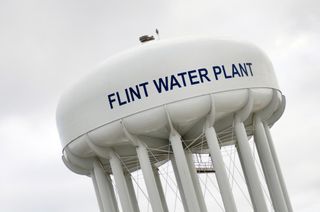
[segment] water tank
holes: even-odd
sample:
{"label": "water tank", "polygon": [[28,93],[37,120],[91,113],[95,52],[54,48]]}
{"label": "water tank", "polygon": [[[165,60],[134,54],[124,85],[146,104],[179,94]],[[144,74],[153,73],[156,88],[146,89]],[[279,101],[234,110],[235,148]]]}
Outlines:
{"label": "water tank", "polygon": [[199,189],[187,149],[192,155],[205,148],[214,162],[216,175],[226,211],[238,211],[232,195],[226,173],[221,155],[220,148],[227,145],[237,145],[253,206],[258,211],[267,211],[254,164],[248,148],[248,139],[254,135],[263,169],[267,172],[266,179],[274,207],[280,211],[290,211],[289,202],[271,140],[269,129],[284,111],[285,99],[281,92],[270,60],[260,49],[250,43],[202,37],[193,38],[162,40],[153,40],[131,49],[108,58],[89,75],[70,88],[60,99],[57,110],[57,124],[63,149],[63,160],[72,171],[92,177],[96,188],[101,211],[118,212],[118,205],[115,200],[113,184],[107,184],[113,174],[123,211],[140,211],[135,199],[130,197],[134,194],[127,178],[134,171],[142,169],[153,211],[168,211],[155,169],[170,160],[174,160],[177,168],[177,180],[182,184],[180,193],[186,200],[184,204],[185,211],[208,211]]}

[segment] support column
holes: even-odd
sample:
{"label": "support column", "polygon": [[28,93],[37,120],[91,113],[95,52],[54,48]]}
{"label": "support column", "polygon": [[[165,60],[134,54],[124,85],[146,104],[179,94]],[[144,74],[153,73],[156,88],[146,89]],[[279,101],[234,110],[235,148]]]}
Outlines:
{"label": "support column", "polygon": [[288,211],[289,212],[293,212],[293,210],[292,205],[290,200],[285,182],[283,176],[280,166],[279,162],[275,149],[272,137],[270,131],[269,126],[266,124],[264,124],[264,127],[267,138],[267,141],[271,152],[275,167],[276,168],[278,177],[282,190],[286,203]]}
{"label": "support column", "polygon": [[110,160],[109,160],[114,177],[120,200],[122,208],[123,211],[130,212],[135,212],[133,204],[131,200],[127,184],[125,177],[120,160],[119,159],[114,153],[115,152],[110,152]]}
{"label": "support column", "polygon": [[95,192],[97,199],[99,207],[100,212],[105,212],[104,209],[101,198],[99,191],[99,188],[97,184],[96,178],[94,174],[93,169],[91,174],[91,176],[90,174],[93,183]]}
{"label": "support column", "polygon": [[157,167],[153,166],[153,171],[155,178],[157,186],[160,196],[162,203],[162,204],[167,212],[169,211],[166,203],[166,199],[164,194],[162,185],[159,173],[159,169]]}
{"label": "support column", "polygon": [[139,212],[140,211],[139,208],[137,199],[132,180],[130,173],[126,173],[125,177],[128,188],[129,193],[134,209],[135,212]]}
{"label": "support column", "polygon": [[201,210],[202,212],[206,212],[207,210],[207,208],[204,199],[203,194],[199,180],[198,176],[197,175],[196,169],[194,165],[192,153],[187,151],[185,152],[188,164],[190,171],[191,176],[198,200],[200,204]]}
{"label": "support column", "polygon": [[264,212],[268,212],[267,205],[265,201],[264,195],[255,165],[251,150],[249,144],[248,139],[244,125],[240,120],[237,114],[235,117],[235,132],[237,140],[237,148],[239,155],[244,174],[245,174],[248,188],[253,206],[255,211]]}
{"label": "support column", "polygon": [[263,124],[261,121],[260,117],[256,115],[255,118],[255,124],[254,139],[257,147],[258,153],[263,170],[264,174],[268,187],[269,192],[273,205],[274,208],[276,212],[287,212],[288,210],[287,209],[285,200],[282,192],[280,183],[278,179],[277,172],[273,162],[272,156],[267,142],[267,138],[265,133],[264,130]]}
{"label": "support column", "polygon": [[139,142],[139,145],[136,150],[137,150],[137,154],[139,159],[139,161],[146,185],[153,212],[167,212],[166,208],[168,206],[164,206],[160,196],[159,192],[155,178],[150,160],[147,149],[146,148],[142,142]]}
{"label": "support column", "polygon": [[174,155],[181,182],[182,186],[186,199],[189,211],[196,212],[201,212],[201,209],[200,204],[197,198],[196,192],[195,190],[190,172],[185,154],[183,147],[181,138],[179,134],[177,133],[171,133],[170,138],[170,140]]}
{"label": "support column", "polygon": [[186,197],[186,196],[183,189],[180,176],[178,171],[176,162],[174,157],[172,156],[170,157],[172,166],[176,180],[178,188],[182,202],[184,209],[185,212],[190,212],[188,208]]}
{"label": "support column", "polygon": [[209,148],[210,153],[212,161],[214,164],[215,169],[215,173],[219,187],[224,206],[226,212],[237,212],[237,210],[234,198],[228,178],[223,159],[220,149],[220,147],[216,133],[214,128],[213,127],[209,127],[205,130],[205,134]]}
{"label": "support column", "polygon": [[119,209],[115,193],[115,189],[114,191],[115,187],[113,185],[112,180],[109,174],[107,174],[106,177],[109,184],[112,189],[110,190],[113,204],[115,207],[117,212],[119,212]]}
{"label": "support column", "polygon": [[102,211],[105,212],[118,212],[118,208],[116,202],[112,201],[115,199],[113,190],[113,187],[109,180],[107,179],[106,174],[98,161],[93,162],[93,179],[95,187],[97,187],[97,191],[98,195],[96,196],[99,198],[101,202],[99,205],[101,204],[103,209]]}

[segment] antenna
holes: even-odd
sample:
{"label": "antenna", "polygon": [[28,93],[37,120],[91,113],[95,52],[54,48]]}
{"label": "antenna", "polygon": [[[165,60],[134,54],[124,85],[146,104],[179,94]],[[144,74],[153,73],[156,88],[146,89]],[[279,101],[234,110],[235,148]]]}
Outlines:
{"label": "antenna", "polygon": [[159,30],[157,28],[155,31],[157,35],[158,39],[159,41],[160,39]]}

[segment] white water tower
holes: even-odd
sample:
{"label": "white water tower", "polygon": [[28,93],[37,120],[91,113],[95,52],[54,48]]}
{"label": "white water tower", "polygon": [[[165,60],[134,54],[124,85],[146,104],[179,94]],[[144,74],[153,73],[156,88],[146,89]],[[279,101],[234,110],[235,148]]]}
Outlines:
{"label": "white water tower", "polygon": [[[152,41],[109,58],[98,68],[63,95],[57,108],[57,122],[63,149],[63,161],[73,172],[91,177],[94,184],[101,212],[141,212],[132,180],[132,173],[138,170],[142,171],[148,198],[153,212],[165,212],[169,211],[160,178],[158,168],[166,163],[171,162],[182,203],[185,212],[203,212],[210,211],[200,186],[198,174],[203,171],[213,171],[218,184],[224,210],[228,212],[239,211],[230,183],[221,151],[223,146],[236,146],[253,209],[257,212],[265,212],[269,211],[256,165],[248,141],[252,136],[256,146],[274,212],[293,212],[281,172],[269,129],[282,115],[286,101],[279,88],[271,62],[261,50],[248,43],[208,38],[183,39]],[[203,151],[210,155],[212,166],[201,168],[195,166],[192,154],[202,154]]]}

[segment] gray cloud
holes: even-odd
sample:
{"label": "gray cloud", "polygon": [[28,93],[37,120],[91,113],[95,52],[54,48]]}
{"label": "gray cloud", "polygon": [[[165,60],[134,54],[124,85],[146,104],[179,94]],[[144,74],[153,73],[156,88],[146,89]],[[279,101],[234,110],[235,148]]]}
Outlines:
{"label": "gray cloud", "polygon": [[250,0],[238,1],[141,1],[86,1],[82,0],[54,1],[46,0],[20,1],[1,0],[0,6],[0,163],[3,168],[0,178],[0,211],[33,211],[97,211],[98,209],[90,179],[75,175],[65,168],[60,159],[61,150],[55,124],[55,107],[61,93],[80,78],[89,73],[92,68],[109,56],[120,51],[139,45],[138,37],[143,34],[152,34],[155,28],[159,28],[162,39],[180,36],[202,34],[251,41],[265,50],[270,57],[276,70],[283,93],[287,96],[288,102],[285,114],[272,131],[295,211],[308,212],[320,211],[320,206],[318,201],[320,172],[318,168],[320,156],[317,152],[319,148],[318,121],[320,117],[317,112],[320,105],[320,72],[318,63],[320,42],[320,2],[315,0],[301,1],[269,1],[259,2]]}

